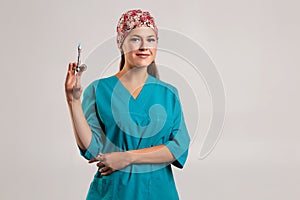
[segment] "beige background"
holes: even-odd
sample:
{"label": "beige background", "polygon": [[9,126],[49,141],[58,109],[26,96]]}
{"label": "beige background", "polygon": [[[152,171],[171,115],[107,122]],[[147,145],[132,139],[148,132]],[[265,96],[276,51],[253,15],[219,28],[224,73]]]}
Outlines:
{"label": "beige background", "polygon": [[[73,1],[28,1],[1,1],[0,15],[1,25],[0,51],[1,59],[1,132],[0,199],[6,200],[17,199],[71,199],[76,200],[84,199],[96,167],[88,164],[79,154],[72,131],[63,86],[68,62],[76,60],[76,42],[81,41],[86,52],[90,51],[98,44],[115,35],[115,26],[121,14],[127,9],[140,8],[150,11],[156,19],[159,28],[168,28],[185,34],[203,47],[214,62],[223,80],[226,91],[226,119],[222,136],[213,152],[205,160],[196,160],[200,146],[197,142],[193,143],[187,164],[183,170],[174,169],[178,190],[182,200],[204,199],[209,200],[264,200],[299,199],[300,176],[299,117],[300,110],[299,77],[299,45],[300,25],[299,3],[295,1],[248,0],[208,1]],[[183,105],[185,110],[192,109],[183,96]],[[192,120],[187,116],[187,124]]]}

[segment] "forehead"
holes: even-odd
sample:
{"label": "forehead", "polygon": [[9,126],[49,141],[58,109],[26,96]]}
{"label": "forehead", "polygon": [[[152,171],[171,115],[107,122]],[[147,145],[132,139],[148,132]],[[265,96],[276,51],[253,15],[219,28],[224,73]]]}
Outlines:
{"label": "forehead", "polygon": [[141,36],[144,37],[153,36],[151,35],[155,36],[156,36],[156,35],[153,29],[149,27],[145,26],[140,26],[138,27],[137,27],[130,31],[130,34],[129,32],[128,36],[135,35]]}

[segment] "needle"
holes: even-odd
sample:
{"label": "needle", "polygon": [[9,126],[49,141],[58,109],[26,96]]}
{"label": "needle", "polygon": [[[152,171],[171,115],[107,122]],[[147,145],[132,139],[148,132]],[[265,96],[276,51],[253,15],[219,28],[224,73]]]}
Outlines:
{"label": "needle", "polygon": [[78,46],[78,52],[77,63],[76,72],[79,73],[77,72],[82,72],[86,70],[87,68],[87,67],[85,64],[81,64],[81,59],[80,59],[82,47],[81,48],[81,43],[79,43]]}
{"label": "needle", "polygon": [[80,68],[78,67],[81,65],[80,61],[81,63],[80,57],[81,53],[81,49],[82,49],[80,42],[78,45],[78,52],[77,63],[76,72],[79,72]]}

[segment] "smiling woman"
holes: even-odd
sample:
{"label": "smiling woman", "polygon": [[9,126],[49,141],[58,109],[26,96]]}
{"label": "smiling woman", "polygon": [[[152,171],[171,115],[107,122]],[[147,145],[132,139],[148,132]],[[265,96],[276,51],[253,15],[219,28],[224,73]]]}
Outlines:
{"label": "smiling woman", "polygon": [[[121,53],[125,55],[124,56],[125,61],[123,66],[122,67],[121,71],[122,70],[124,65],[129,67],[130,70],[136,66],[141,67],[146,67],[152,63],[153,63],[156,56],[157,43],[157,39],[155,35],[154,36],[155,33],[152,28],[141,26],[142,27],[137,27],[133,29],[125,39],[122,46],[122,50]],[[152,66],[155,67],[157,66]]]}
{"label": "smiling woman", "polygon": [[171,165],[182,169],[187,159],[190,138],[185,124],[177,88],[160,80],[155,62],[158,40],[158,30],[150,13],[139,10],[129,10],[121,16],[117,28],[117,42],[121,55],[120,68],[119,72],[111,76],[93,81],[84,91],[82,103],[80,98],[82,93],[80,82],[81,72],[75,74],[76,63],[70,63],[65,85],[66,95],[73,126],[76,141],[82,156],[99,167],[90,186],[87,196],[88,200],[102,199],[125,200],[143,200],[162,199],[175,200],[179,199],[172,171]]}

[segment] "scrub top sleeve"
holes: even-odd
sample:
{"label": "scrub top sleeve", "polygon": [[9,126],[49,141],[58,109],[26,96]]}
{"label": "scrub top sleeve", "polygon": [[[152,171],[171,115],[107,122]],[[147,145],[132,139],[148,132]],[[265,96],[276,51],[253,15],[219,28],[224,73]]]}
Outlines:
{"label": "scrub top sleeve", "polygon": [[176,159],[172,164],[173,165],[181,169],[182,169],[187,159],[189,146],[190,142],[190,138],[185,122],[183,114],[179,97],[177,89],[175,87],[174,92],[174,97],[173,101],[176,103],[174,103],[173,116],[173,124],[172,131],[171,131],[169,139],[165,145],[169,148],[170,151]]}
{"label": "scrub top sleeve", "polygon": [[96,101],[95,97],[96,97],[95,93],[98,82],[99,81],[94,81],[85,89],[83,93],[82,108],[86,119],[88,124],[89,124],[92,134],[91,142],[86,150],[81,149],[78,145],[80,153],[85,159],[89,160],[96,157],[101,152],[103,145],[103,141],[104,135],[100,125],[99,119],[96,108]]}

